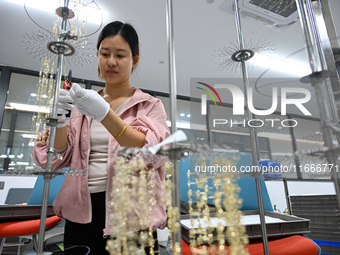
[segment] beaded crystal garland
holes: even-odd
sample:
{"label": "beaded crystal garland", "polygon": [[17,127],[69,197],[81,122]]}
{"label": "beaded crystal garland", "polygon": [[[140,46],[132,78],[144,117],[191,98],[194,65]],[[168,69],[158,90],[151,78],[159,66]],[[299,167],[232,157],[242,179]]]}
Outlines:
{"label": "beaded crystal garland", "polygon": [[[230,171],[210,174],[194,171],[188,171],[188,202],[190,221],[193,227],[198,221],[198,227],[189,230],[191,252],[195,254],[219,254],[244,255],[249,254],[244,246],[248,243],[245,227],[241,223],[242,214],[240,210],[241,201],[238,195],[239,189],[235,183],[239,173]],[[112,182],[111,198],[109,202],[109,215],[110,237],[106,247],[110,254],[145,254],[145,248],[150,247],[150,254],[155,254],[153,247],[155,241],[152,234],[151,223],[151,212],[156,204],[155,182],[156,170],[150,166],[156,161],[146,163],[142,157],[136,157],[129,159],[121,156],[117,156],[114,163],[115,175]],[[174,187],[171,178],[174,170],[172,162],[168,162],[163,167],[165,178],[164,188],[166,191],[163,199],[158,201],[158,205],[167,207],[167,226],[169,230],[169,236],[181,230],[180,222],[181,218],[180,209],[172,206],[172,194]],[[220,156],[212,156],[200,155],[193,158],[196,165],[205,166],[235,166],[236,158],[228,158]],[[180,244],[170,241],[171,255],[177,255],[181,254]],[[213,223],[213,217],[220,219],[218,225]],[[213,206],[207,204],[209,199],[213,201]],[[193,191],[192,185],[196,185],[197,189]],[[225,248],[229,245],[229,251]],[[211,180],[214,186],[211,187]]]}
{"label": "beaded crystal garland", "polygon": [[156,171],[145,164],[144,160],[141,158],[134,159],[127,162],[126,158],[122,157],[116,157],[114,165],[115,173],[112,183],[111,200],[109,206],[110,239],[107,243],[107,250],[112,254],[144,254],[144,247],[150,247],[150,255],[155,253],[153,248],[155,241],[152,234],[154,230],[150,228],[151,224],[151,215],[152,209],[156,204],[155,183]]}
{"label": "beaded crystal garland", "polygon": [[[37,86],[37,90],[36,103],[39,107],[49,106],[49,102],[54,92],[53,88],[55,87],[55,80],[53,76],[53,72],[55,64],[56,63],[48,58],[44,57],[42,62],[41,69]],[[36,134],[42,130],[46,128],[46,119],[48,116],[48,112],[34,112],[32,118],[31,130]]]}
{"label": "beaded crystal garland", "polygon": [[[92,11],[97,11],[98,16],[102,19],[102,14],[99,7],[94,0],[70,0],[68,1],[60,0],[49,1],[48,11],[54,11],[54,18],[53,27],[49,28],[48,24],[39,24],[33,16],[32,7],[24,5],[27,16],[43,31],[34,32],[24,35],[23,44],[25,48],[33,58],[39,58],[42,64],[39,74],[39,80],[37,85],[36,100],[35,105],[39,106],[39,111],[33,113],[31,130],[36,134],[46,128],[46,121],[50,114],[46,108],[52,109],[50,102],[51,98],[55,95],[56,80],[60,78],[54,76],[55,68],[55,54],[62,54],[68,58],[63,59],[61,70],[55,70],[61,74],[65,74],[64,79],[66,80],[67,69],[66,62],[71,66],[79,64],[89,64],[95,59],[95,54],[93,54],[92,43],[88,43],[88,37],[95,34],[103,24],[101,23],[96,31],[88,31],[88,24],[86,14],[86,8]],[[61,11],[64,7],[68,9],[67,25],[63,27],[64,18]],[[60,7],[54,10],[54,7]]]}
{"label": "beaded crystal garland", "polygon": [[[174,233],[180,231],[180,209],[177,207],[173,207],[172,204],[173,204],[172,199],[172,193],[175,187],[174,186],[171,180],[172,175],[173,177],[174,171],[174,167],[172,163],[169,163],[165,165],[166,177],[165,188],[166,186],[166,196],[165,198],[167,210],[167,215],[168,219],[167,226],[169,229],[169,234],[170,238]],[[180,243],[174,243],[173,240],[170,240],[170,244],[171,254],[176,255],[182,254],[181,253]]]}
{"label": "beaded crystal garland", "polygon": [[[248,243],[248,239],[245,228],[241,223],[242,214],[240,208],[242,202],[238,195],[239,189],[235,182],[238,177],[238,173],[231,171],[216,172],[213,174],[206,172],[189,171],[187,172],[188,180],[188,201],[191,226],[195,225],[194,221],[198,222],[198,227],[189,229],[190,243],[191,250],[193,254],[220,254],[245,255],[249,253],[244,246]],[[195,165],[199,164],[200,167],[206,167],[223,166],[235,166],[234,160],[216,155],[214,156],[199,156],[190,162]],[[219,219],[217,226],[212,224],[212,215]],[[208,198],[213,199],[214,206],[208,206]],[[197,189],[194,195],[192,188],[193,185],[196,185]],[[209,180],[213,182],[213,187],[207,184]],[[229,244],[229,253],[224,247]],[[195,210],[193,206],[193,199],[195,195]],[[209,190],[213,188],[213,193]]]}

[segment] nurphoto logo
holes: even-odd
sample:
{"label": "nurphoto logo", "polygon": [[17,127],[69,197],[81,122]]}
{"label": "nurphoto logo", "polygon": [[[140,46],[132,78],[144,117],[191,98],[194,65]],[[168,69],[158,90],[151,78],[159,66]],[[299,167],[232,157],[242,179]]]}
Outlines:
{"label": "nurphoto logo", "polygon": [[[201,85],[195,87],[205,92],[201,94],[201,115],[207,115],[207,94],[212,99],[215,105],[217,105],[216,97],[222,107],[223,104],[219,93],[225,91],[232,94],[232,105],[233,115],[245,115],[245,102],[247,99],[247,105],[250,112],[255,115],[262,116],[272,115],[277,109],[279,105],[281,110],[281,115],[287,115],[287,105],[294,105],[303,115],[308,116],[312,115],[308,109],[303,105],[310,101],[311,97],[311,92],[307,89],[299,87],[272,87],[271,94],[271,105],[269,109],[256,109],[254,105],[253,92],[253,88],[248,88],[246,97],[243,92],[238,86],[231,84],[221,84],[219,83],[211,85],[203,82],[195,82]],[[277,122],[281,122],[281,125],[285,127],[293,127],[297,125],[297,121],[293,119],[283,119],[285,120],[277,119],[252,119],[243,121],[244,126],[257,127],[262,127],[266,121],[273,126]],[[213,119],[213,126],[230,124],[231,126],[236,125],[232,119]],[[292,94],[299,95],[299,98],[290,98],[287,96]],[[237,125],[240,125],[239,121]]]}

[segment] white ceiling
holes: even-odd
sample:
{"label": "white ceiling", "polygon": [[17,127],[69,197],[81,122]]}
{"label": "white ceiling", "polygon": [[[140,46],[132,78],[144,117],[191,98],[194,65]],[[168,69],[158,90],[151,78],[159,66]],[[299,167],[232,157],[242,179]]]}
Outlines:
{"label": "white ceiling", "polygon": [[[242,78],[241,72],[232,70],[218,70],[216,66],[219,60],[216,52],[220,49],[233,47],[238,44],[235,26],[235,19],[231,9],[231,0],[224,0],[231,10],[225,11],[219,8],[223,0],[173,0],[173,12],[177,83],[177,94],[190,96],[190,78]],[[140,63],[132,78],[133,86],[156,91],[169,92],[168,59],[166,24],[166,0],[95,0],[104,13],[104,24],[114,20],[119,20],[130,23],[135,27],[140,37],[141,50]],[[30,35],[42,30],[30,20],[25,11],[23,6],[4,0],[0,0],[0,65],[10,66],[39,71],[41,66],[40,58],[33,58],[25,48],[23,43],[24,35]],[[280,58],[308,67],[308,62],[304,49],[304,38],[298,21],[283,32],[265,26],[258,22],[242,17],[242,30],[246,45],[252,47],[260,42],[266,44],[268,49],[276,49],[270,53],[276,58]],[[281,71],[273,70],[268,70],[254,61],[249,68],[249,76],[255,79],[261,77],[259,83],[267,84],[269,78],[281,79],[292,78],[298,80],[298,76]],[[74,77],[93,80],[97,80],[97,61],[94,57],[92,63],[83,65],[70,65]],[[52,29],[54,16],[45,12],[28,8],[29,12],[40,25]],[[334,16],[335,24],[340,24],[340,0],[329,0]],[[255,106],[260,107],[266,107],[271,103],[270,98],[255,93]],[[95,43],[98,33],[89,38],[90,50],[95,55]],[[318,115],[315,100],[307,106],[314,116]],[[262,87],[263,93],[268,94],[271,85]],[[97,26],[89,24],[88,31],[95,31]],[[299,113],[293,109],[292,113]],[[306,86],[312,91],[312,87]]]}

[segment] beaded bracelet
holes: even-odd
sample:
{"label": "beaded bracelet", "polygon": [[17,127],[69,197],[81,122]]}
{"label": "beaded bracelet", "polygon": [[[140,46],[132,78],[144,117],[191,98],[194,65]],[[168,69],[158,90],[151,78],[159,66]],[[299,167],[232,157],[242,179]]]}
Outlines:
{"label": "beaded bracelet", "polygon": [[114,138],[116,139],[120,137],[126,129],[127,125],[126,122],[123,128],[119,134],[115,137]]}

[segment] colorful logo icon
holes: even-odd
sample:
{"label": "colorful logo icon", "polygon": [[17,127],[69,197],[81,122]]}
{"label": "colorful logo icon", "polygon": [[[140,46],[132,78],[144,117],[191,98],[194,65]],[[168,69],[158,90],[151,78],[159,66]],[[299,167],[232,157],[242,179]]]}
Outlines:
{"label": "colorful logo icon", "polygon": [[[222,102],[220,97],[216,90],[211,86],[205,83],[201,82],[197,82],[197,83],[207,87],[208,88],[212,91],[214,92],[214,93],[217,97],[219,101],[221,106],[222,106]],[[199,87],[195,87],[202,90],[208,94],[212,99],[214,101],[215,105],[217,105],[216,101],[212,93],[208,90],[204,88]]]}

